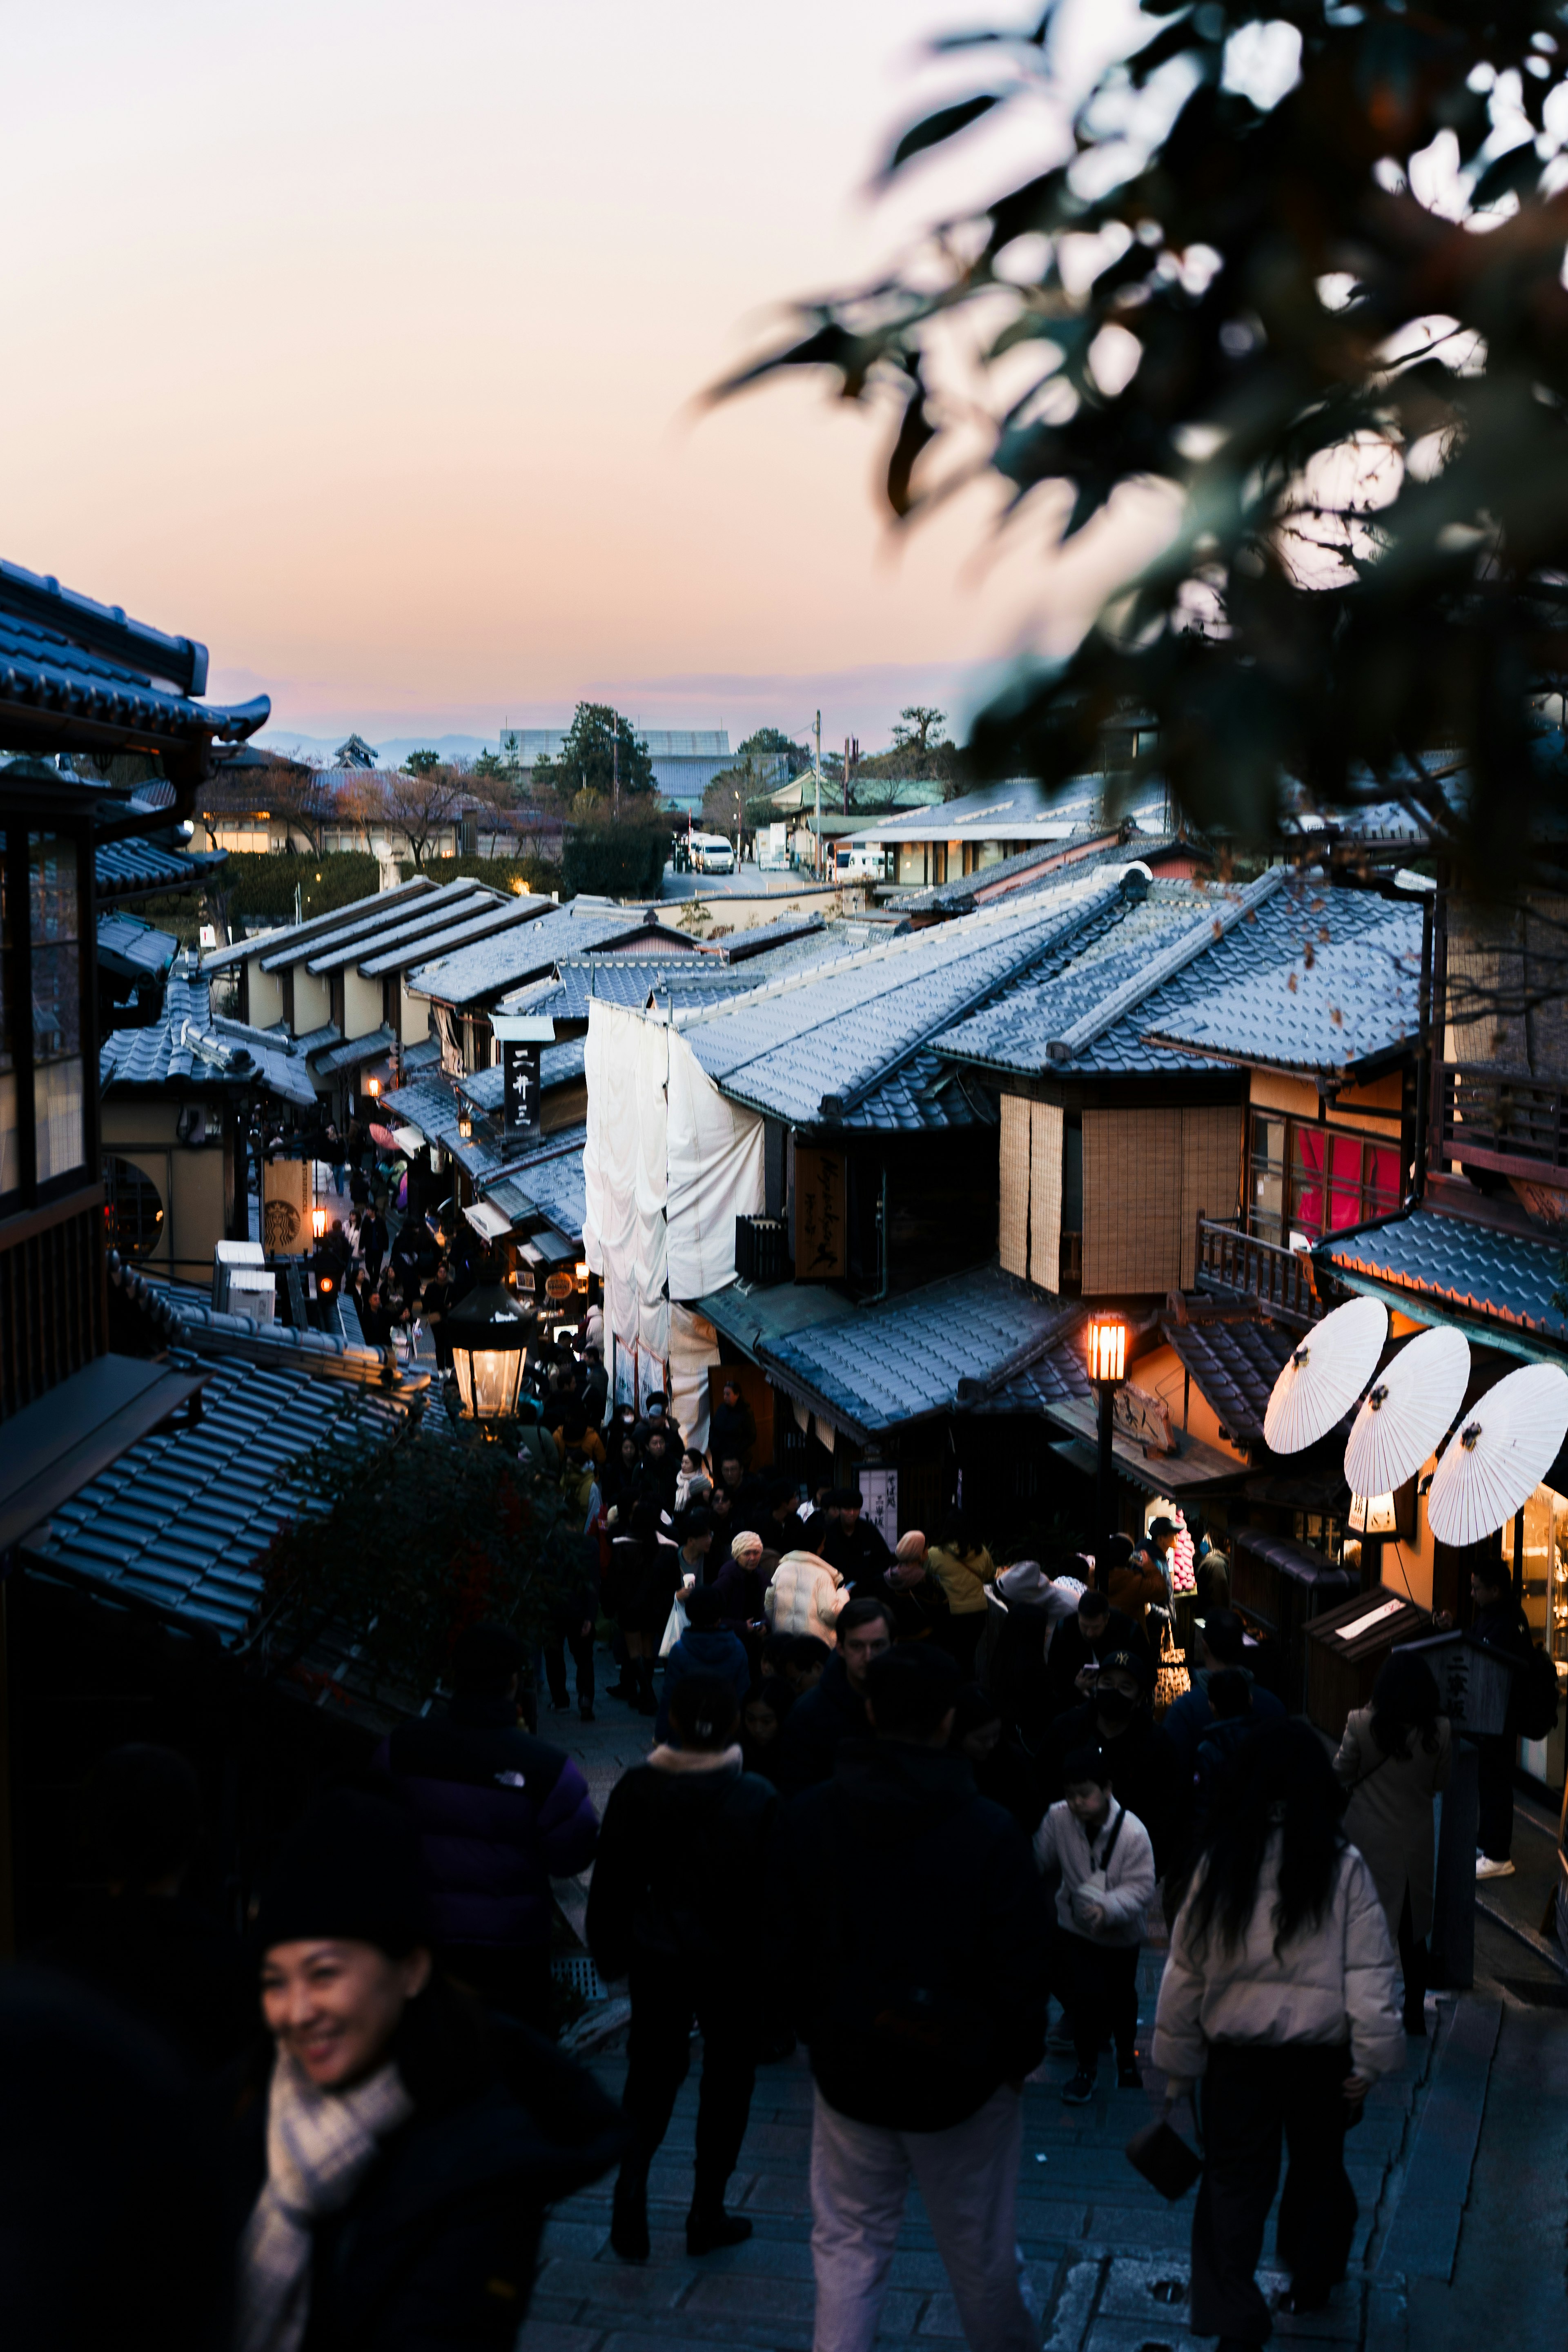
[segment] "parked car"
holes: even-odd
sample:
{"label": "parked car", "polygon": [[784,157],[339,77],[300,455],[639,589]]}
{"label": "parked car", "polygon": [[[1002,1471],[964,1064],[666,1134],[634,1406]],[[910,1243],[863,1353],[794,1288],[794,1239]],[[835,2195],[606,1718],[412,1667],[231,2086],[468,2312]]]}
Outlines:
{"label": "parked car", "polygon": [[694,833],[690,836],[691,863],[695,871],[707,874],[730,874],[735,872],[735,857],[732,842],[723,835]]}

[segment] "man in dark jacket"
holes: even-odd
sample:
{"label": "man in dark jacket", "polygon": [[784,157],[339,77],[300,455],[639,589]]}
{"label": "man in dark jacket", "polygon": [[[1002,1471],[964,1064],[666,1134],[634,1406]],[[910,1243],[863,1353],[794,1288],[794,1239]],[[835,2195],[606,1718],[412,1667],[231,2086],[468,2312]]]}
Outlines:
{"label": "man in dark jacket", "polygon": [[1034,2352],[1038,2336],[1018,2291],[1014,2209],[1021,2150],[1022,2083],[1043,2055],[1047,1913],[1027,1841],[1004,1810],[977,1795],[968,1760],[945,1751],[953,1725],[959,1671],[945,1653],[930,1643],[900,1645],[874,1662],[866,1681],[874,1738],[844,1743],[832,1783],[811,1790],[785,1811],[780,1832],[775,1928],[816,2084],[812,2164],[816,2344],[870,2352],[912,2171],[951,2282],[965,2341],[988,2352]]}
{"label": "man in dark jacket", "polygon": [[744,1704],[752,1675],[745,1648],[735,1630],[723,1622],[722,1604],[715,1589],[699,1584],[684,1594],[687,1627],[667,1655],[655,1729],[656,1740],[668,1740],[676,1695],[684,1680],[699,1676],[720,1681],[731,1690],[738,1716]]}
{"label": "man in dark jacket", "polygon": [[830,1525],[820,1553],[858,1593],[880,1595],[881,1580],[893,1562],[890,1549],[876,1525],[863,1517],[864,1498],[858,1488],[838,1488],[830,1495],[826,1507]]}
{"label": "man in dark jacket", "polygon": [[1131,1648],[1147,1654],[1147,1644],[1131,1619],[1111,1605],[1103,1594],[1089,1587],[1080,1596],[1076,1615],[1058,1625],[1052,1640],[1046,1673],[1047,1706],[1052,1718],[1082,1704],[1089,1685],[1079,1678],[1100,1664],[1110,1653]]}
{"label": "man in dark jacket", "polygon": [[738,1707],[727,1685],[695,1675],[679,1683],[670,1704],[674,1746],[660,1745],[620,1780],[609,1797],[588,1903],[585,1933],[605,1979],[628,1978],[632,2010],[623,2107],[633,2138],[615,2193],[611,2243],[624,2261],[646,2260],[650,2251],[647,2210],[647,2178],[689,2068],[693,2011],[703,2037],[703,2070],[696,2129],[694,2196],[687,2222],[687,2251],[697,2256],[750,2237],[752,2223],[724,2212],[723,2194],[744,2139],[759,2040],[763,1907],[778,1799],[767,1780],[742,1770]]}
{"label": "man in dark jacket", "polygon": [[1215,1612],[1205,1621],[1200,1646],[1200,1662],[1190,1690],[1172,1706],[1163,1718],[1163,1732],[1173,1749],[1184,1790],[1190,1789],[1196,1768],[1198,1748],[1216,1720],[1209,1696],[1210,1676],[1217,1671],[1241,1671],[1251,1686],[1251,1712],[1255,1721],[1282,1719],[1287,1710],[1274,1695],[1258,1684],[1247,1665],[1244,1631],[1240,1619],[1229,1611]]}
{"label": "man in dark jacket", "polygon": [[845,1605],[835,1624],[837,1648],[827,1660],[816,1685],[804,1693],[794,1706],[779,1739],[778,1786],[786,1796],[832,1779],[837,1750],[844,1739],[865,1737],[868,1729],[865,1701],[868,1673],[874,1660],[891,1646],[896,1633],[891,1611],[884,1601],[855,1599]]}
{"label": "man in dark jacket", "polygon": [[723,1380],[721,1402],[712,1411],[710,1430],[710,1458],[715,1469],[727,1455],[731,1455],[749,1467],[756,1439],[755,1420],[751,1406],[744,1402],[738,1381],[731,1376]]}
{"label": "man in dark jacket", "polygon": [[518,1696],[523,1653],[517,1635],[505,1626],[479,1622],[460,1635],[454,1654],[454,1698],[445,1717],[417,1718],[396,1727],[380,1755],[410,1798],[418,1822],[437,1950],[449,1970],[492,2005],[542,2029],[550,2005],[551,1878],[575,1875],[593,1859],[598,1837],[597,1817],[576,1764],[520,1726]]}

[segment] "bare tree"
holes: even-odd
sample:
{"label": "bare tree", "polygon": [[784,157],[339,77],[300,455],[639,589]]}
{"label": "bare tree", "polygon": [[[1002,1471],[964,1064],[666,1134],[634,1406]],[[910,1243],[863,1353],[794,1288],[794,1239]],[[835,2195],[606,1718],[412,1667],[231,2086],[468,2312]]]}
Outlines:
{"label": "bare tree", "polygon": [[439,834],[453,821],[463,795],[464,782],[452,768],[443,765],[417,773],[397,773],[384,779],[384,820],[405,836],[416,869],[421,872]]}

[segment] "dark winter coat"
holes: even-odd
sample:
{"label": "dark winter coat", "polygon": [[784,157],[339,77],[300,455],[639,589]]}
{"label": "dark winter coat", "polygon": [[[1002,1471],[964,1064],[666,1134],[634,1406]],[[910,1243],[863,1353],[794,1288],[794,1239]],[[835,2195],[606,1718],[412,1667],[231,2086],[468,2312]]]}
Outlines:
{"label": "dark winter coat", "polygon": [[1046,1671],[1047,1706],[1053,1717],[1079,1706],[1082,1695],[1076,1689],[1076,1678],[1086,1665],[1098,1663],[1115,1650],[1131,1650],[1147,1655],[1149,1646],[1143,1632],[1123,1612],[1110,1609],[1105,1631],[1091,1643],[1086,1638],[1077,1613],[1059,1623],[1052,1642]]}
{"label": "dark winter coat", "polygon": [[738,1626],[763,1621],[765,1581],[760,1568],[747,1567],[729,1556],[710,1580],[726,1622]]}
{"label": "dark winter coat", "polygon": [[828,1657],[818,1684],[796,1700],[781,1732],[778,1746],[777,1784],[787,1796],[832,1779],[839,1746],[844,1740],[865,1738],[870,1730],[863,1698],[851,1688],[842,1656],[836,1652]]}
{"label": "dark winter coat", "polygon": [[437,1940],[442,1948],[476,1946],[533,1950],[548,1944],[551,1928],[550,1878],[573,1875],[593,1860],[599,1825],[584,1781],[573,1760],[518,1726],[513,1701],[458,1698],[444,1717],[417,1719],[397,1727],[380,1754],[410,1797],[416,1812]]}
{"label": "dark winter coat", "polygon": [[[1217,1722],[1207,1696],[1207,1683],[1212,1668],[1202,1668],[1194,1675],[1192,1688],[1169,1708],[1161,1727],[1175,1752],[1184,1784],[1196,1773],[1199,1747]],[[1252,1688],[1252,1706],[1247,1721],[1253,1726],[1263,1721],[1282,1719],[1287,1712],[1280,1701],[1248,1675]]]}
{"label": "dark winter coat", "polygon": [[156,2032],[195,2074],[208,2074],[231,2062],[254,2030],[257,2014],[254,1969],[247,1970],[237,1937],[188,1895],[95,1893],[79,1906],[68,1921],[27,1957],[37,1964],[89,1985],[113,2005]]}
{"label": "dark winter coat", "polygon": [[748,1466],[757,1436],[754,1415],[750,1406],[742,1397],[732,1409],[721,1402],[712,1412],[710,1426],[710,1454],[716,1473],[720,1463],[732,1455]]}
{"label": "dark winter coat", "polygon": [[[1509,1591],[1495,1605],[1477,1612],[1470,1629],[1474,1640],[1492,1652],[1515,1660],[1529,1660],[1533,1648],[1533,1640],[1521,1605]],[[1523,1676],[1511,1676],[1504,1738],[1516,1738]]]}
{"label": "dark winter coat", "polygon": [[1028,2074],[1043,2055],[1048,1923],[1046,1900],[1027,1841],[1006,1812],[977,1794],[966,1759],[885,1739],[845,1743],[831,1783],[811,1790],[784,1809],[778,1844],[773,1927],[786,1985],[818,2086],[830,2105],[853,2119],[900,2130],[942,2130],[971,2116],[1002,2084]]}
{"label": "dark winter coat", "polygon": [[731,1685],[738,1712],[743,1706],[752,1676],[744,1647],[736,1633],[725,1626],[709,1631],[688,1628],[667,1654],[655,1728],[656,1738],[662,1742],[669,1738],[669,1700],[683,1680],[698,1675],[710,1675]]}
{"label": "dark winter coat", "polygon": [[600,1971],[607,1979],[626,1976],[635,1951],[748,1970],[758,1961],[763,1928],[763,1892],[770,1866],[779,1799],[766,1780],[740,1769],[738,1751],[711,1757],[660,1748],[647,1763],[628,1769],[609,1795],[588,1901],[585,1935]]}
{"label": "dark winter coat", "polygon": [[892,1553],[877,1526],[861,1515],[850,1528],[837,1520],[829,1527],[823,1539],[820,1553],[862,1597],[888,1598],[881,1580],[892,1560]]}
{"label": "dark winter coat", "polygon": [[[584,2071],[525,2028],[514,2027],[501,2047],[501,2063],[467,2063],[427,2094],[417,2071],[403,2065],[416,2112],[384,2145],[344,2210],[323,2221],[314,2232],[309,2317],[301,2352],[510,2352],[528,2306],[545,2208],[600,2177],[617,2160],[626,2139],[618,2112]],[[231,2188],[236,2232],[241,2231],[264,2183],[267,2100],[264,2084],[244,2105],[233,2129]]]}
{"label": "dark winter coat", "polygon": [[681,1576],[679,1549],[668,1539],[657,1539],[647,1548],[636,1537],[617,1537],[612,1547],[610,1605],[623,1631],[655,1636],[662,1635]]}
{"label": "dark winter coat", "polygon": [[1005,1611],[994,1609],[985,1685],[1006,1723],[1037,1748],[1050,1718],[1046,1643],[1055,1618],[1045,1602],[1008,1598]]}

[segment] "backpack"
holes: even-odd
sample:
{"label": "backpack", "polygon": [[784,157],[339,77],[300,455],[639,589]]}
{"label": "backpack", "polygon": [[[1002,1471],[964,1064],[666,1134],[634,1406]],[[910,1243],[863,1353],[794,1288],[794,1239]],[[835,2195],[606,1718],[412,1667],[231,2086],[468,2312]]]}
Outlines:
{"label": "backpack", "polygon": [[1547,1739],[1556,1726],[1559,1697],[1556,1666],[1540,1643],[1532,1642],[1530,1655],[1522,1673],[1515,1680],[1518,1734],[1531,1742]]}

